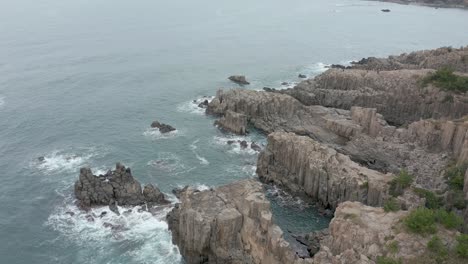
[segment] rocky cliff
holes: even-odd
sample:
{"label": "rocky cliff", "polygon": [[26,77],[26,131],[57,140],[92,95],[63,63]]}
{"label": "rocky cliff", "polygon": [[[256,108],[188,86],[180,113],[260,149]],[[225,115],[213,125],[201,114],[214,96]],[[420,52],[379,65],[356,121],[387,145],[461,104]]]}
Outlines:
{"label": "rocky cliff", "polygon": [[180,201],[168,216],[169,228],[172,232],[173,242],[177,244],[187,264],[207,263],[212,264],[256,264],[311,263],[311,259],[302,259],[298,257],[283,238],[281,229],[272,222],[272,216],[269,202],[265,197],[262,185],[256,180],[244,180],[213,189],[204,191],[188,188],[180,193]]}
{"label": "rocky cliff", "polygon": [[361,166],[352,161],[346,156],[305,136],[299,136],[292,133],[275,132],[269,135],[267,147],[259,156],[257,164],[257,175],[266,182],[273,182],[288,189],[297,194],[305,193],[319,202],[323,207],[335,209],[339,203],[346,201],[358,201],[375,206],[381,206],[386,196],[389,181],[394,177],[390,174],[384,174]]}
{"label": "rocky cliff", "polygon": [[104,175],[94,175],[90,168],[81,168],[79,179],[75,183],[74,189],[75,195],[81,208],[86,209],[92,206],[115,206],[115,204],[122,205],[139,205],[146,204],[151,205],[155,204],[168,203],[163,193],[156,187],[151,184],[144,186],[143,191],[140,183],[132,176],[130,168],[126,168],[118,162],[114,171],[109,171]]}

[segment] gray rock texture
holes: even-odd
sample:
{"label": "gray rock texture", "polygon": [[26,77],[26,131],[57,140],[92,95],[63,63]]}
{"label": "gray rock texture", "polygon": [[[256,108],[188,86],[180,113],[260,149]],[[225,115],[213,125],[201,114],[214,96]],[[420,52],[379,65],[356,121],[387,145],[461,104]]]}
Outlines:
{"label": "gray rock texture", "polygon": [[299,259],[291,249],[288,242],[283,239],[281,229],[272,222],[272,216],[269,202],[266,198],[261,183],[254,180],[243,180],[210,190],[200,191],[190,188],[180,191],[180,202],[167,216],[169,227],[173,236],[173,242],[177,244],[187,264],[280,264],[289,263],[293,264],[311,263],[312,259]]}
{"label": "gray rock texture", "polygon": [[220,128],[225,130],[236,134],[243,135],[247,134],[247,118],[244,114],[236,113],[232,111],[228,110],[225,114],[221,119],[216,121],[215,124],[219,126]]}
{"label": "gray rock texture", "polygon": [[168,203],[163,193],[157,188],[150,184],[145,186],[143,190],[140,183],[132,176],[130,168],[126,168],[118,162],[114,171],[110,171],[105,175],[101,175],[97,176],[92,173],[91,169],[87,168],[81,168],[80,173],[79,180],[75,182],[74,192],[80,206],[85,209],[95,206],[109,205],[114,206],[116,202],[119,205],[128,205],[132,206],[146,204],[152,205],[155,204]]}
{"label": "gray rock texture", "polygon": [[151,125],[152,128],[158,128],[161,133],[166,133],[177,130],[176,129],[170,125],[164,124],[157,121],[153,121]]}
{"label": "gray rock texture", "polygon": [[241,85],[246,85],[250,84],[246,79],[246,77],[242,75],[234,75],[232,76],[231,76],[227,79],[231,80],[231,81]]}

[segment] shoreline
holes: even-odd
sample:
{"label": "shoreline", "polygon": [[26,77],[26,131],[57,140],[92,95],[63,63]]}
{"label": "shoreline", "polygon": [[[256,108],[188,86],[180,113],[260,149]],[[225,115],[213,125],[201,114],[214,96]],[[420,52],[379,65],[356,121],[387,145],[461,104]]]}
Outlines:
{"label": "shoreline", "polygon": [[422,1],[417,1],[419,0],[413,1],[414,0],[409,1],[397,0],[365,0],[367,1],[378,2],[382,2],[393,3],[403,5],[410,5],[419,6],[432,7],[437,9],[440,8],[446,8],[457,9],[468,10],[468,3],[467,1],[465,5],[454,4],[442,3],[438,4],[434,3],[429,3]]}

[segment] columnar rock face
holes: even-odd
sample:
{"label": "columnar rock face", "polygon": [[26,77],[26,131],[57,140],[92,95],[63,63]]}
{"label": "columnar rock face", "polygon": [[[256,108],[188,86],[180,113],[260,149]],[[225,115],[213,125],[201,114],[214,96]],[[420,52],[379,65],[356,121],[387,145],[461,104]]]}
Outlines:
{"label": "columnar rock face", "polygon": [[344,201],[358,201],[375,206],[382,205],[387,193],[388,183],[392,178],[392,174],[384,174],[361,166],[350,160],[348,156],[339,153],[335,150],[319,143],[307,137],[297,135],[290,133],[277,132],[269,135],[266,149],[260,153],[257,164],[257,173],[263,181],[275,183],[286,187],[295,193],[304,193],[317,200],[325,207],[334,208]]}
{"label": "columnar rock face", "polygon": [[130,168],[126,168],[118,162],[114,171],[110,171],[105,175],[95,176],[89,168],[81,168],[80,173],[79,180],[75,182],[75,196],[79,202],[81,207],[86,209],[92,206],[107,205],[113,205],[116,203],[119,205],[141,205],[146,203],[150,204],[161,203],[168,203],[163,193],[161,193],[159,189],[150,184],[145,186],[143,190],[139,182],[133,178]]}
{"label": "columnar rock face", "polygon": [[233,112],[229,110],[225,112],[225,116],[223,117],[219,120],[215,122],[219,127],[230,132],[241,135],[245,135],[247,132],[247,118],[245,115]]}
{"label": "columnar rock face", "polygon": [[201,263],[214,264],[290,264],[311,263],[312,259],[301,259],[297,257],[283,238],[281,229],[272,223],[272,218],[269,201],[265,198],[262,185],[256,180],[244,180],[210,190],[200,191],[190,188],[183,190],[180,194],[180,202],[168,216],[169,228],[172,232],[173,242],[177,244],[187,264],[197,264]]}
{"label": "columnar rock face", "polygon": [[[335,264],[342,263],[352,264],[375,263],[378,256],[385,256],[400,259],[405,263],[413,263],[414,260],[425,253],[427,249],[427,244],[432,237],[408,233],[402,226],[401,220],[408,214],[408,211],[386,212],[381,208],[366,206],[358,202],[344,202],[339,205],[335,212],[335,216],[331,222],[329,227],[330,235],[321,242],[320,250],[314,257],[314,263],[318,264],[327,263]],[[456,243],[456,231],[452,231],[439,227],[437,235],[449,248],[453,248]],[[397,245],[392,249],[390,245]]]}
{"label": "columnar rock face", "polygon": [[[388,70],[411,69],[440,69],[445,67],[449,67],[460,72],[468,72],[468,46],[457,49],[458,48],[445,47],[432,50],[425,50],[402,54],[398,56],[391,56],[387,58],[377,58],[373,57],[365,58],[358,62],[355,62],[351,68],[357,69],[374,70]],[[419,1],[407,0],[405,2],[430,2],[423,0]],[[465,0],[456,0],[450,1],[445,2],[462,2]],[[465,1],[467,8],[468,6],[468,2]],[[403,0],[395,0],[398,1],[405,1]]]}
{"label": "columnar rock face", "polygon": [[304,81],[293,88],[279,92],[291,95],[306,105],[320,105],[348,110],[353,106],[357,106],[369,108],[376,108],[378,113],[382,114],[388,122],[399,125],[406,124],[422,119],[433,118],[439,119],[443,118],[447,119],[460,118],[468,112],[468,96],[464,94],[458,94],[441,90],[431,86],[422,89],[419,81],[433,70],[411,70],[375,71],[352,69],[345,70],[331,69],[313,79]]}

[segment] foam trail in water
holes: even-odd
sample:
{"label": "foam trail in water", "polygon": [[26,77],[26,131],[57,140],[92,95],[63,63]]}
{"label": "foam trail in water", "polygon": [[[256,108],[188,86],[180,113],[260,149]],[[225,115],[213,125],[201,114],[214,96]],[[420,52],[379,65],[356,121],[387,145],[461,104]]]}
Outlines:
{"label": "foam trail in water", "polygon": [[112,212],[106,207],[93,208],[88,212],[81,211],[74,204],[72,199],[69,196],[64,204],[55,209],[46,222],[46,225],[59,232],[62,236],[78,245],[78,246],[87,250],[99,249],[99,256],[91,263],[111,263],[113,259],[118,257],[113,250],[117,247],[126,249],[123,254],[124,258],[133,263],[167,263],[181,263],[181,257],[177,247],[172,244],[171,237],[167,224],[164,220],[166,215],[173,207],[162,207],[151,213],[143,210],[139,207],[127,208],[119,207],[121,214],[118,215]]}
{"label": "foam trail in water", "polygon": [[149,161],[147,165],[151,166],[155,168],[163,170],[169,172],[175,172],[185,170],[185,166],[182,162],[180,157],[173,153],[167,152],[163,152],[158,154],[158,158],[154,160]]}
{"label": "foam trail in water", "polygon": [[167,133],[161,133],[158,128],[149,128],[142,134],[145,136],[150,138],[154,140],[165,139],[174,138],[180,135],[180,132],[177,130],[172,131]]}
{"label": "foam trail in water", "polygon": [[200,164],[205,165],[209,165],[209,163],[207,159],[199,155],[197,151],[195,150],[198,148],[196,144],[199,142],[199,139],[196,139],[190,146],[190,147],[192,151],[195,155],[198,160],[199,160]]}
{"label": "foam trail in water", "polygon": [[267,196],[276,201],[280,206],[293,208],[299,210],[303,210],[310,206],[298,197],[295,197],[279,188],[275,185],[269,186],[267,186]]}
{"label": "foam trail in water", "polygon": [[[229,153],[239,154],[245,154],[254,155],[259,153],[253,149],[252,150],[251,145],[253,141],[249,137],[233,136],[232,136],[227,135],[222,137],[218,136],[214,136],[214,143],[221,146],[226,146],[230,147]],[[241,141],[246,141],[247,145],[244,149],[241,145]]]}
{"label": "foam trail in water", "polygon": [[42,156],[43,160],[38,160],[32,163],[35,165],[41,170],[49,173],[64,172],[72,172],[76,171],[93,157],[98,156],[94,149],[89,149],[84,151],[84,153],[80,154],[76,154],[60,150],[56,150],[49,154],[43,157]]}
{"label": "foam trail in water", "polygon": [[186,112],[194,114],[200,114],[200,115],[205,113],[205,108],[199,107],[199,104],[203,103],[206,99],[209,103],[215,97],[213,96],[203,96],[187,102],[181,103],[183,104],[178,105],[177,110],[180,112]]}

